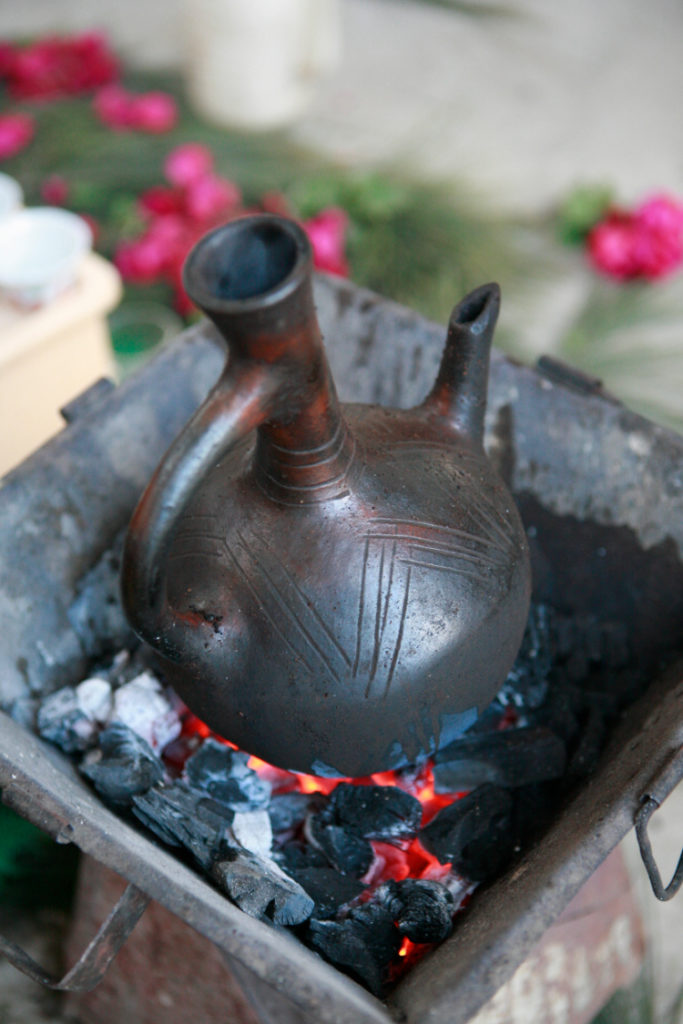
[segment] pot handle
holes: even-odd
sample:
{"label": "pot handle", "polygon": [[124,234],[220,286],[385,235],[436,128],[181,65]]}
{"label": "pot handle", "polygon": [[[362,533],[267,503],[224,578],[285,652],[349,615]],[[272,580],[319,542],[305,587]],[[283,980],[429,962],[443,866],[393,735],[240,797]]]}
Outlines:
{"label": "pot handle", "polygon": [[121,587],[123,605],[130,622],[141,637],[172,661],[183,656],[196,633],[197,624],[174,614],[166,598],[166,563],[178,520],[208,471],[239,441],[269,417],[278,389],[277,373],[270,366],[236,358],[230,361],[218,382],[163,458],[141,498],[130,522],[123,553]]}

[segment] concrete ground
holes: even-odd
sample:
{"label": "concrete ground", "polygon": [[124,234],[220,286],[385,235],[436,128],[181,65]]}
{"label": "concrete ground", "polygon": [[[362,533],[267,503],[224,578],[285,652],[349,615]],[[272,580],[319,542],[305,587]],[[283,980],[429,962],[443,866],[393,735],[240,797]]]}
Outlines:
{"label": "concrete ground", "polygon": [[[683,6],[676,0],[575,0],[570,5],[531,0],[491,3],[481,0],[459,4],[454,11],[409,0],[341,0],[342,58],[340,66],[319,89],[310,108],[290,132],[295,140],[347,165],[409,169],[416,177],[475,185],[482,204],[489,209],[538,214],[554,204],[577,182],[607,181],[626,202],[660,189],[683,194],[683,121],[679,110],[683,86]],[[152,68],[186,63],[184,22],[193,0],[116,0],[36,0],[22,4],[6,2],[0,6],[0,37],[100,27],[109,31],[118,49],[131,61]],[[569,258],[526,307],[511,303],[512,314],[525,318],[527,352],[550,348],[586,295],[587,277]],[[663,907],[648,895],[645,902],[655,956],[659,1018],[683,982],[683,897]],[[652,821],[653,841],[667,867],[672,870],[683,842],[683,786]],[[683,392],[683,355],[674,374],[652,378],[648,387],[667,390],[675,403]],[[677,323],[664,342],[683,350]]]}

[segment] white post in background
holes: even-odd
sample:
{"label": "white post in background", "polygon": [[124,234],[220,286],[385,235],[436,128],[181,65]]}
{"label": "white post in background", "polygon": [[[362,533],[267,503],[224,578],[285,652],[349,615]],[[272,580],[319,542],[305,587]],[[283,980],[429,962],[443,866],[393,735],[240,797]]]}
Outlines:
{"label": "white post in background", "polygon": [[186,0],[186,66],[189,97],[199,113],[222,125],[255,131],[273,129],[292,123],[302,113],[313,96],[319,79],[337,66],[340,56],[340,21],[339,0]]}

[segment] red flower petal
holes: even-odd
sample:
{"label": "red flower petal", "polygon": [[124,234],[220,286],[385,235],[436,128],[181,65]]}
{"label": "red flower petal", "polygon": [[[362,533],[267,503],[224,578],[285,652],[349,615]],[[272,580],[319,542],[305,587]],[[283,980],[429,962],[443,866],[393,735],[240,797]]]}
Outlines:
{"label": "red flower petal", "polygon": [[176,125],[178,114],[176,102],[169,94],[161,92],[151,92],[132,97],[130,111],[130,126],[138,130],[153,133],[163,133],[172,129]]}
{"label": "red flower petal", "polygon": [[317,269],[334,275],[347,277],[350,273],[345,253],[345,239],[348,222],[348,217],[345,211],[340,208],[330,207],[302,224],[313,246],[314,265]]}
{"label": "red flower petal", "polygon": [[0,159],[10,158],[25,148],[34,136],[35,126],[33,118],[24,113],[17,113],[0,116]]}

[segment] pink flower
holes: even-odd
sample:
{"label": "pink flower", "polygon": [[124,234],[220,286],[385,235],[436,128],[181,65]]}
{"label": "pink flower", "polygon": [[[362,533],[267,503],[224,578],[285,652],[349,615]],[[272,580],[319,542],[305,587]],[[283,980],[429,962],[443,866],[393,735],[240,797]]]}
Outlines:
{"label": "pink flower", "polygon": [[348,216],[342,208],[330,207],[309,220],[304,222],[303,226],[311,242],[313,248],[314,266],[319,270],[332,274],[346,277],[350,273],[345,253],[345,239],[348,222]]}
{"label": "pink flower", "polygon": [[0,40],[0,78],[4,78],[9,72],[15,57],[15,49],[9,42]]}
{"label": "pink flower", "polygon": [[62,96],[84,92],[110,82],[118,73],[117,63],[104,36],[96,33],[87,33],[77,36],[64,38],[56,37],[46,37],[14,53],[7,70],[8,86],[13,97],[24,99],[52,99]]}
{"label": "pink flower", "polygon": [[111,128],[118,129],[129,128],[131,119],[131,98],[129,93],[118,84],[112,84],[101,89],[94,95],[93,106],[95,112],[102,122]]}
{"label": "pink flower", "polygon": [[181,190],[162,185],[151,187],[141,194],[138,201],[143,213],[161,217],[171,214],[180,214],[184,207],[184,198]]}
{"label": "pink flower", "polygon": [[164,164],[164,175],[171,184],[183,189],[196,181],[212,174],[214,166],[213,156],[208,147],[198,143],[187,143],[174,148],[168,155]]}
{"label": "pink flower", "polygon": [[191,182],[187,187],[185,193],[185,208],[188,216],[194,220],[204,222],[211,222],[234,213],[241,203],[241,193],[238,187],[228,180],[212,175],[207,175]]}
{"label": "pink flower", "polygon": [[136,129],[152,133],[163,133],[172,129],[176,125],[178,114],[176,102],[169,94],[158,91],[138,95],[131,98],[130,109],[130,126]]}
{"label": "pink flower", "polygon": [[639,205],[633,213],[613,209],[588,235],[588,248],[589,256],[595,267],[604,274],[620,280],[637,279],[655,280],[669,275],[683,263],[683,206],[671,197],[662,194],[653,196]]}
{"label": "pink flower", "polygon": [[43,200],[48,204],[60,206],[65,204],[68,198],[69,192],[69,187],[66,179],[59,175],[54,174],[45,179],[41,186],[40,193]]}
{"label": "pink flower", "polygon": [[166,258],[166,253],[163,241],[146,235],[133,241],[121,243],[117,248],[114,257],[114,261],[124,279],[133,283],[146,284],[151,283],[159,279],[165,270]]}
{"label": "pink flower", "polygon": [[621,280],[632,278],[638,274],[638,265],[634,251],[635,233],[633,216],[625,211],[614,210],[593,228],[589,234],[587,240],[589,257],[596,269],[608,276]]}
{"label": "pink flower", "polygon": [[34,136],[35,127],[33,118],[24,113],[0,115],[0,159],[6,159],[15,155],[27,146]]}

